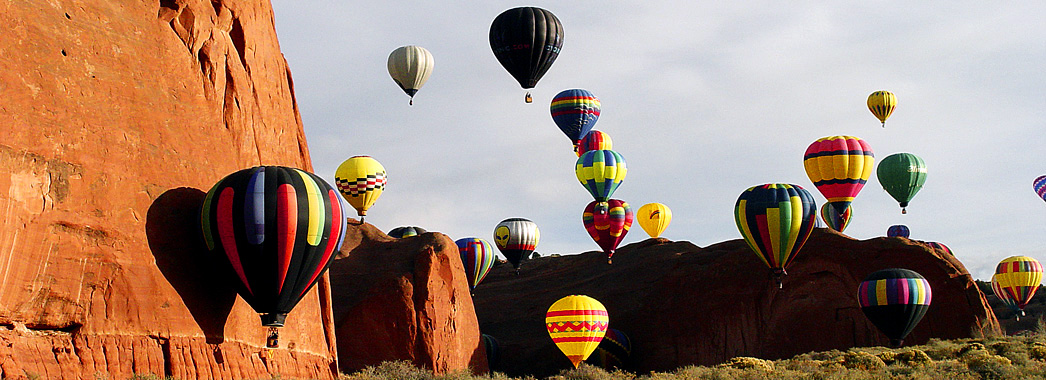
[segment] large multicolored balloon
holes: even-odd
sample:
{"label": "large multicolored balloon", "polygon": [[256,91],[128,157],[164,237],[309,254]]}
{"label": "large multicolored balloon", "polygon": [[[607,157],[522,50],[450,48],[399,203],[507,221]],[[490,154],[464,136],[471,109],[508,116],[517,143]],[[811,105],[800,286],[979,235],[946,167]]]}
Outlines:
{"label": "large multicolored balloon", "polygon": [[496,256],[493,247],[485,240],[473,237],[459,239],[455,242],[458,248],[465,271],[469,286],[471,292],[484,279],[494,265]]}
{"label": "large multicolored balloon", "polygon": [[881,90],[871,93],[867,100],[867,105],[869,109],[881,122],[883,127],[885,126],[885,121],[889,118],[896,106],[897,102],[896,96],[890,91]]}
{"label": "large multicolored balloon", "polygon": [[576,163],[576,175],[581,184],[587,189],[596,201],[603,202],[609,199],[620,185],[626,176],[627,172],[627,167],[623,156],[612,150],[594,150],[586,152],[580,156]]}
{"label": "large multicolored balloon", "polygon": [[1036,178],[1033,183],[1033,188],[1037,195],[1045,201],[1046,201],[1046,175],[1043,175]]}
{"label": "large multicolored balloon", "polygon": [[609,328],[594,352],[586,359],[586,363],[597,366],[609,371],[615,369],[623,369],[630,355],[631,351],[631,346],[630,341],[626,334],[617,329]]}
{"label": "large multicolored balloon", "polygon": [[536,248],[540,237],[539,229],[535,223],[527,219],[521,218],[510,218],[504,220],[497,225],[494,230],[494,237],[495,243],[499,249],[512,265],[516,269],[517,273],[523,260],[529,258]]}
{"label": "large multicolored balloon", "polygon": [[815,201],[807,191],[798,185],[772,183],[752,187],[741,193],[735,205],[735,220],[739,230],[754,253],[771,269],[775,278],[781,287],[781,276],[786,275],[786,268],[805,243],[816,223],[815,211],[816,207]]}
{"label": "large multicolored balloon", "polygon": [[387,234],[391,237],[398,238],[404,238],[408,237],[417,236],[427,232],[426,230],[420,227],[412,226],[402,226],[393,229]]}
{"label": "large multicolored balloon", "polygon": [[847,228],[850,222],[853,212],[852,204],[848,206],[842,214],[838,213],[833,205],[829,203],[824,203],[820,209],[820,214],[827,227],[841,233]]}
{"label": "large multicolored balloon", "polygon": [[568,89],[557,94],[551,102],[550,109],[551,117],[559,128],[570,140],[576,152],[581,139],[589,134],[600,115],[600,101],[593,93],[583,89]]}
{"label": "large multicolored balloon", "polygon": [[924,161],[919,157],[910,153],[895,153],[884,158],[880,163],[877,170],[877,178],[883,187],[899,204],[902,209],[902,214],[906,214],[906,207],[911,200],[922,187],[926,180],[927,168]]}
{"label": "large multicolored balloon", "polygon": [[888,228],[887,233],[887,237],[896,237],[909,238],[910,234],[910,230],[907,226],[903,225],[893,225]]}
{"label": "large multicolored balloon", "polygon": [[672,212],[667,206],[661,203],[649,203],[640,207],[636,213],[636,219],[645,232],[652,238],[656,238],[660,236],[671,222],[672,218]]}
{"label": "large multicolored balloon", "polygon": [[498,341],[493,336],[486,334],[481,334],[481,339],[484,345],[487,358],[488,366],[492,371],[500,360],[500,345]]}
{"label": "large multicolored balloon", "polygon": [[612,140],[609,134],[598,130],[593,129],[583,136],[580,142],[577,146],[577,154],[580,158],[580,155],[592,150],[611,150],[613,146]]}
{"label": "large multicolored balloon", "polygon": [[877,271],[868,276],[858,287],[858,300],[863,312],[874,325],[890,339],[892,345],[897,347],[903,344],[903,340],[919,322],[925,314],[931,302],[932,292],[929,284],[923,276],[911,270],[898,268],[891,268]]}
{"label": "large multicolored balloon", "polygon": [[426,49],[422,47],[410,45],[397,48],[389,55],[387,65],[389,73],[392,78],[411,99],[409,104],[412,105],[414,96],[428,79],[433,69],[434,61],[432,54]]}
{"label": "large multicolored balloon", "polygon": [[1013,256],[1005,259],[1000,262],[997,267],[994,278],[998,282],[1000,287],[1017,306],[1022,311],[1029,301],[1030,301],[1041,284],[1043,273],[1043,267],[1036,259],[1026,256]]}
{"label": "large multicolored balloon", "polygon": [[275,166],[263,166],[238,171],[227,176],[212,187],[205,198],[201,211],[201,227],[207,249],[213,254],[224,258],[239,294],[261,317],[262,325],[271,327],[269,346],[277,346],[275,327],[282,327],[287,315],[327,269],[341,245],[345,231],[345,211],[344,204],[333,187],[316,175],[294,168]]}
{"label": "large multicolored balloon", "polygon": [[[534,7],[519,7],[504,11],[492,22],[489,33],[489,43],[494,54],[503,67],[518,81],[523,89],[532,89],[557,58],[563,45],[563,27],[559,19],[548,10]],[[529,90],[525,99],[527,103],[532,103]]]}
{"label": "large multicolored balloon", "polygon": [[369,156],[354,156],[343,162],[337,169],[335,175],[335,181],[339,190],[348,203],[357,210],[358,216],[366,216],[368,210],[376,201],[380,197],[387,182],[385,169],[378,161]]}
{"label": "large multicolored balloon", "polygon": [[1020,316],[1025,316],[1024,312],[1010,296],[1007,292],[1003,290],[997,279],[997,275],[993,274],[991,281],[991,285],[994,295],[1008,308],[1015,314],[1017,320],[1019,320]]}
{"label": "large multicolored balloon", "polygon": [[562,298],[552,304],[546,315],[546,327],[553,341],[573,364],[575,368],[591,354],[598,346],[607,330],[609,321],[608,314],[605,307],[597,300],[583,295],[570,295]]}
{"label": "large multicolored balloon", "polygon": [[607,255],[608,263],[612,263],[612,259],[617,247],[624,238],[630,228],[634,218],[633,210],[626,202],[616,199],[611,199],[605,202],[594,201],[589,203],[583,213],[583,225],[593,239]]}
{"label": "large multicolored balloon", "polygon": [[818,139],[809,146],[804,155],[804,166],[810,180],[839,214],[844,213],[850,204],[863,188],[872,173],[874,166],[874,153],[868,144],[860,138],[851,136],[829,136]]}

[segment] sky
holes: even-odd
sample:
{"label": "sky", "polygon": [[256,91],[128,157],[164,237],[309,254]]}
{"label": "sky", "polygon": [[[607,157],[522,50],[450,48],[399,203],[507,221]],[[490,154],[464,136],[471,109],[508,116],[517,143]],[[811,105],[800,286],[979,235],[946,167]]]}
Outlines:
{"label": "sky", "polygon": [[[854,216],[845,234],[861,240],[884,236],[889,225],[907,224],[914,239],[945,243],[977,279],[988,280],[1000,259],[1019,254],[1046,260],[1046,203],[1032,191],[1032,180],[1046,172],[1046,23],[1046,2],[932,1],[918,4],[890,2],[780,2],[588,1],[507,1],[371,2],[273,0],[277,34],[289,66],[315,172],[332,183],[336,167],[351,156],[370,155],[383,164],[389,183],[365,220],[384,231],[413,224],[454,238],[479,237],[491,242],[494,228],[501,220],[517,216],[534,220],[542,233],[537,252],[568,254],[599,250],[582,225],[581,214],[592,198],[575,177],[572,144],[550,119],[549,102],[561,90],[583,87],[598,96],[603,108],[595,128],[611,135],[615,150],[625,157],[629,174],[614,195],[636,208],[657,201],[671,208],[674,218],[662,237],[703,246],[741,237],[732,214],[737,197],[748,187],[770,182],[798,184],[810,191],[820,205],[825,201],[804,172],[803,156],[810,143],[824,136],[853,135],[868,141],[879,160],[895,152],[911,152],[925,159],[929,177],[904,214],[873,176],[853,203]],[[539,6],[559,17],[565,30],[561,54],[533,91],[534,103],[523,103],[524,91],[496,60],[487,41],[491,22],[501,11],[520,6]],[[401,45],[422,45],[434,55],[434,71],[411,105],[387,72],[387,55]],[[891,90],[899,100],[884,129],[866,107],[866,97],[875,90]],[[621,245],[649,238],[636,222]]]}

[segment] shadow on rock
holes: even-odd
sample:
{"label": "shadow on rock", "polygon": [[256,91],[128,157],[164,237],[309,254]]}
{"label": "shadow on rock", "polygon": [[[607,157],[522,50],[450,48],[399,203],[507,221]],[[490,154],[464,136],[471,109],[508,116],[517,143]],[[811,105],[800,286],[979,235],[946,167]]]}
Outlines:
{"label": "shadow on rock", "polygon": [[207,343],[215,344],[224,343],[224,328],[236,297],[235,290],[228,285],[220,271],[221,263],[208,255],[201,236],[199,218],[199,210],[207,193],[197,189],[184,187],[167,190],[153,202],[148,211],[146,225],[147,238],[157,266],[167,280],[177,292],[206,337]]}

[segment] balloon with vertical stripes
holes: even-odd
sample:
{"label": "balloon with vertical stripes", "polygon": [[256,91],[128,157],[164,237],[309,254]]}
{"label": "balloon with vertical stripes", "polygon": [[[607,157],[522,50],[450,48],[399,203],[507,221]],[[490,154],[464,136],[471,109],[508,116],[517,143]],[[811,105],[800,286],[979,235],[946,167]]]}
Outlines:
{"label": "balloon with vertical stripes", "polygon": [[857,297],[863,312],[870,321],[885,335],[890,339],[891,345],[896,347],[902,345],[904,339],[914,328],[924,316],[931,303],[932,293],[930,285],[924,277],[915,271],[899,268],[892,268],[877,271],[871,274],[859,285]]}
{"label": "balloon with vertical stripes", "polygon": [[484,279],[494,265],[495,259],[495,254],[493,246],[485,240],[473,237],[458,239],[456,242],[466,274],[470,290],[474,290],[477,285]]}
{"label": "balloon with vertical stripes", "polygon": [[997,275],[993,274],[991,281],[991,285],[994,295],[1009,309],[1015,313],[1017,321],[1020,316],[1024,316],[1024,312],[1017,304],[1008,292],[1004,291],[997,280]]}
{"label": "balloon with vertical stripes", "polygon": [[576,368],[583,361],[597,348],[607,331],[609,320],[607,311],[603,304],[593,298],[582,295],[571,295],[562,298],[552,304],[546,315],[546,327],[553,341],[557,346],[567,357]]}
{"label": "balloon with vertical stripes", "polygon": [[1043,268],[1040,262],[1032,257],[1024,256],[1012,256],[1001,261],[997,266],[995,277],[1000,286],[1017,305],[1019,309],[1023,310],[1027,303],[1031,300],[1041,283],[1043,274]]}
{"label": "balloon with vertical stripes", "polygon": [[762,262],[772,269],[772,273],[780,287],[783,274],[787,274],[785,270],[789,263],[793,260],[807,240],[816,223],[816,204],[810,193],[798,185],[790,184],[770,183],[749,188],[740,195],[735,205],[735,221],[739,230],[752,250]]}
{"label": "balloon with vertical stripes", "polygon": [[881,90],[871,93],[867,100],[867,105],[872,114],[881,121],[883,128],[885,125],[885,121],[889,118],[896,107],[897,103],[896,95],[889,91]]}

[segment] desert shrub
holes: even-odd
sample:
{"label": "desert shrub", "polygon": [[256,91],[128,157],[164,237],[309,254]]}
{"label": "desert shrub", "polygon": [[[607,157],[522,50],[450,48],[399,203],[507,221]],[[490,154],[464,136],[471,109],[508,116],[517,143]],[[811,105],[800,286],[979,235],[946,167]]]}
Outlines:
{"label": "desert shrub", "polygon": [[973,342],[962,345],[957,352],[957,357],[962,357],[968,355],[972,353],[976,353],[976,351],[982,351],[987,352],[987,349],[985,345],[979,342]]}
{"label": "desert shrub", "polygon": [[853,369],[869,371],[878,371],[883,369],[887,366],[884,361],[878,357],[869,353],[861,351],[852,351],[844,354],[842,360],[842,365],[849,369]]}
{"label": "desert shrub", "polygon": [[633,379],[636,377],[628,372],[620,371],[608,372],[600,367],[583,363],[576,369],[563,370],[557,375],[549,378],[549,380],[624,380]]}
{"label": "desert shrub", "polygon": [[927,353],[919,349],[914,349],[914,348],[895,354],[895,363],[903,364],[910,367],[925,366],[932,365],[934,361]]}
{"label": "desert shrub", "polygon": [[948,341],[937,339],[931,339],[928,343],[922,347],[923,351],[934,360],[944,360],[957,358],[957,353],[961,345],[955,341]]}
{"label": "desert shrub", "polygon": [[388,379],[411,380],[435,380],[432,372],[418,368],[408,361],[389,361],[384,362],[377,366],[368,367],[356,373],[342,376],[339,380],[383,380]]}
{"label": "desert shrub", "polygon": [[885,351],[876,355],[879,359],[883,361],[885,365],[891,365],[895,363],[897,359],[896,360],[897,353],[892,351]]}
{"label": "desert shrub", "polygon": [[716,367],[727,367],[739,369],[758,369],[766,371],[774,371],[774,364],[772,361],[751,357],[736,357],[731,359],[727,362],[719,365]]}
{"label": "desert shrub", "polygon": [[1036,341],[1031,343],[1031,347],[1029,347],[1028,352],[1029,358],[1036,360],[1046,360],[1046,343]]}
{"label": "desert shrub", "polygon": [[966,364],[969,369],[980,374],[983,379],[1003,379],[1014,378],[1019,372],[1012,364],[1010,360],[1001,356],[992,354],[986,351],[971,350],[959,359]]}

